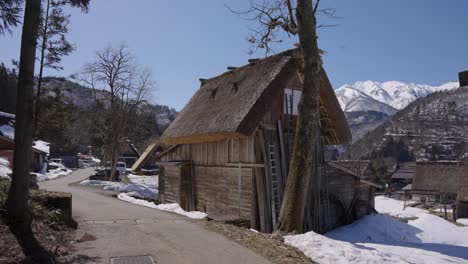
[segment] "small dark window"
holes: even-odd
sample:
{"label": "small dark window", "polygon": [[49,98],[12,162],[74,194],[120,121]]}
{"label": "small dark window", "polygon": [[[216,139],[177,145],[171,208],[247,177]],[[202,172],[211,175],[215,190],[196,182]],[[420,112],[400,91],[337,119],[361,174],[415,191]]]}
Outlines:
{"label": "small dark window", "polygon": [[237,93],[239,86],[238,88],[238,83],[236,82],[233,83],[232,91],[233,93]]}
{"label": "small dark window", "polygon": [[211,90],[210,97],[208,98],[213,99],[214,99],[216,95],[217,89],[216,87],[215,89]]}

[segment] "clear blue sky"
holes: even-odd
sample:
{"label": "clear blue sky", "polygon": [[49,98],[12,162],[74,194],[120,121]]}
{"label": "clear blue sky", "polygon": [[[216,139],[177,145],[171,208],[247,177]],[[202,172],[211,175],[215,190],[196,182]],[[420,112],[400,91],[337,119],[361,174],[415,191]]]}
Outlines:
{"label": "clear blue sky", "polygon": [[[240,66],[247,62],[250,46],[246,40],[249,31],[248,26],[254,25],[229,12],[223,4],[227,4],[239,10],[247,8],[247,0],[162,1],[158,0],[93,0],[89,14],[81,14],[78,10],[72,11],[70,40],[76,43],[78,49],[63,61],[64,70],[60,72],[49,71],[48,74],[66,76],[79,71],[86,62],[92,60],[94,52],[110,43],[126,42],[134,51],[140,64],[148,66],[152,70],[159,89],[152,98],[155,103],[168,105],[180,110],[199,87],[198,78],[209,78],[224,72],[227,66]],[[388,81],[393,80],[438,85],[447,81],[456,80],[458,71],[468,70],[468,0],[437,1],[433,0],[322,0],[323,6],[335,8],[338,19],[325,21],[339,26],[319,30],[319,45],[325,52],[324,65],[335,88],[362,80]],[[19,27],[12,35],[0,36],[0,61],[7,62],[19,56],[20,32]],[[291,48],[294,40],[283,42],[276,50],[280,51]],[[260,57],[265,54],[261,52],[251,57]]]}

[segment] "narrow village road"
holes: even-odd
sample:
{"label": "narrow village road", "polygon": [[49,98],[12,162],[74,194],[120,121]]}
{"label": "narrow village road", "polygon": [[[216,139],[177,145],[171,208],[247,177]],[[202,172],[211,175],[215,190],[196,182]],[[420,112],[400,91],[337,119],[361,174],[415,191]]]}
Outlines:
{"label": "narrow village road", "polygon": [[98,191],[70,184],[86,179],[95,169],[81,169],[66,177],[40,183],[40,188],[53,191],[71,192],[73,199],[73,217],[79,223],[78,234],[79,238],[86,233],[94,235],[97,239],[93,241],[89,241],[76,244],[77,252],[75,257],[76,263],[110,263],[110,258],[124,256],[151,255],[156,263],[269,263],[269,261],[261,256],[218,234],[206,230],[194,221],[178,215],[127,203],[110,196],[103,195]]}

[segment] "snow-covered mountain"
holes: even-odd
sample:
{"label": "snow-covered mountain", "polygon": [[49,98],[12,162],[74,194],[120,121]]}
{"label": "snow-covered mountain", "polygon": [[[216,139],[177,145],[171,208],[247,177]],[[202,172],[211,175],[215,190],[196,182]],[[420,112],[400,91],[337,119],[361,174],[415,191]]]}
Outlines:
{"label": "snow-covered mountain", "polygon": [[399,110],[385,103],[379,101],[368,95],[364,92],[354,88],[343,86],[335,91],[338,100],[344,112],[351,112],[374,111],[384,113],[388,115],[392,115]]}
{"label": "snow-covered mountain", "polygon": [[402,109],[412,102],[419,98],[424,97],[435,92],[454,89],[459,87],[459,82],[450,82],[437,86],[409,83],[409,84],[396,81],[381,82],[369,81],[359,81],[352,85],[345,85],[335,90],[338,99],[343,110],[347,112],[356,111],[376,111],[391,115],[397,111]]}

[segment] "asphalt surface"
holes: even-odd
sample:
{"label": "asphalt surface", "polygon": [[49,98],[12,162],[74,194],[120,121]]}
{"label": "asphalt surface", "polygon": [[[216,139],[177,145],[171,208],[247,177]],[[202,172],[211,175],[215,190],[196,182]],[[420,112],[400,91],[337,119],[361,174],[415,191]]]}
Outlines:
{"label": "asphalt surface", "polygon": [[79,224],[77,237],[81,237],[86,233],[94,235],[97,239],[76,244],[77,251],[74,257],[74,263],[110,263],[110,259],[114,257],[147,255],[152,256],[156,263],[270,263],[267,259],[218,234],[207,230],[202,227],[194,220],[174,214],[136,205],[121,201],[96,189],[81,187],[73,183],[86,179],[95,169],[81,169],[65,177],[40,183],[40,188],[52,191],[68,192],[72,194],[73,204],[73,217]]}

